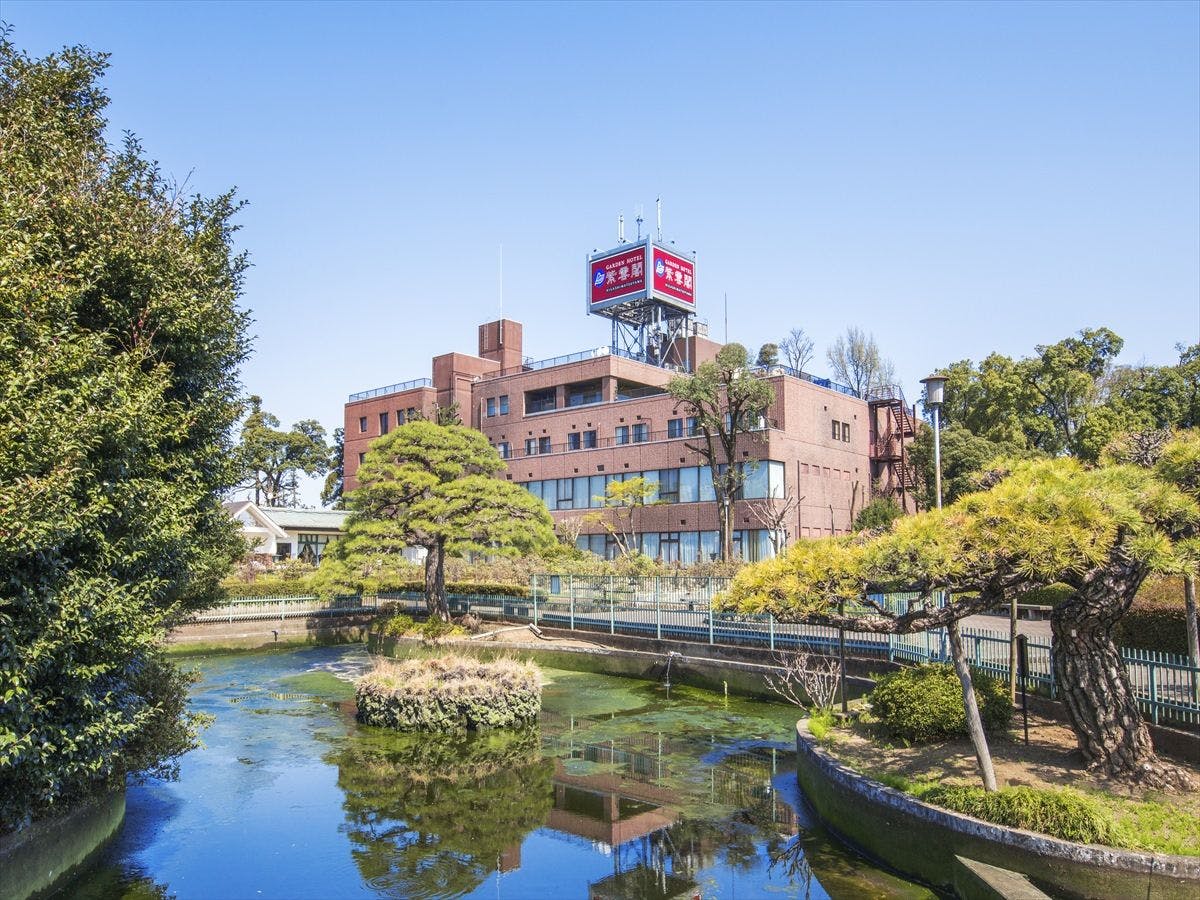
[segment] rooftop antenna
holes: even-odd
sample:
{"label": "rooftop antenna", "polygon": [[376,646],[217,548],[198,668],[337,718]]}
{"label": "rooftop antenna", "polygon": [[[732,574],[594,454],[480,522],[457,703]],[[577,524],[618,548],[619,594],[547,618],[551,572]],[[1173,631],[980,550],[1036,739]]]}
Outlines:
{"label": "rooftop antenna", "polygon": [[727,291],[724,294],[724,341],[727,345],[729,341],[728,328],[728,302]]}
{"label": "rooftop antenna", "polygon": [[499,246],[499,319],[503,320],[504,284],[503,249],[502,241]]}
{"label": "rooftop antenna", "polygon": [[661,243],[663,239],[662,234],[662,204],[661,197],[656,198],[657,237],[658,242]]}
{"label": "rooftop antenna", "polygon": [[642,204],[638,204],[637,207],[636,219],[637,227],[637,239],[640,243],[641,237],[642,225],[644,221],[643,214],[644,208]]}
{"label": "rooftop antenna", "polygon": [[623,214],[618,214],[618,239],[619,243],[625,243],[624,226]]}

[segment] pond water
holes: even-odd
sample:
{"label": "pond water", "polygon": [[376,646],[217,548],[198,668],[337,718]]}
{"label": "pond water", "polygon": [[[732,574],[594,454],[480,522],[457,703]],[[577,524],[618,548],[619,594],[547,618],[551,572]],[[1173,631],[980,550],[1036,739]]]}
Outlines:
{"label": "pond water", "polygon": [[725,697],[679,686],[672,688],[629,679],[545,669],[544,710],[537,730],[451,737],[411,736],[358,725],[353,717],[351,680],[371,665],[365,650],[355,646],[185,659],[202,677],[192,690],[195,709],[215,716],[200,748],[183,758],[179,780],[130,787],[124,829],[93,866],[58,895],[85,898],[267,898],[404,897],[571,898],[930,897],[929,892],[873,867],[834,844],[810,821],[800,801],[789,740],[796,716],[792,707]]}

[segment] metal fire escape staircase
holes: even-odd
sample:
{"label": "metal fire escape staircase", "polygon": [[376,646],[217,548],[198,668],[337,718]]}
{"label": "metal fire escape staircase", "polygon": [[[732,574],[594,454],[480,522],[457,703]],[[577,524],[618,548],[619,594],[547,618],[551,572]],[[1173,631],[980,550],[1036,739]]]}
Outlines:
{"label": "metal fire escape staircase", "polygon": [[906,511],[916,510],[916,472],[907,450],[916,434],[917,422],[914,408],[908,406],[899,385],[888,385],[871,392],[868,400],[871,417],[871,464],[873,496],[893,497]]}

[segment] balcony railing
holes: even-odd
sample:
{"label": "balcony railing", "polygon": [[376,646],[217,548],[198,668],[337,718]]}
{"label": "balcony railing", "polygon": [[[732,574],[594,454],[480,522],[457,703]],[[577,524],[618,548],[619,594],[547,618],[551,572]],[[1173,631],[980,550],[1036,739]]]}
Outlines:
{"label": "balcony railing", "polygon": [[349,402],[353,402],[407,391],[418,388],[432,387],[432,381],[427,377],[390,385],[366,391],[349,394]]}
{"label": "balcony railing", "polygon": [[572,363],[581,362],[611,356],[616,356],[636,361],[644,362],[632,354],[622,350],[605,346],[540,360],[526,359],[520,366],[505,368],[478,376],[477,381],[486,381],[507,376],[526,373]]}

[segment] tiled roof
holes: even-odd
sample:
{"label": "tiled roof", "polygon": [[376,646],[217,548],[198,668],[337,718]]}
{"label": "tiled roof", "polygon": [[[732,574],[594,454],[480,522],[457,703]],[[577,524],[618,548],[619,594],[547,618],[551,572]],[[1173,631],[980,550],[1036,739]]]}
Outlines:
{"label": "tiled roof", "polygon": [[269,507],[263,506],[258,509],[282,528],[291,530],[306,529],[342,530],[349,512],[344,510],[313,510]]}

